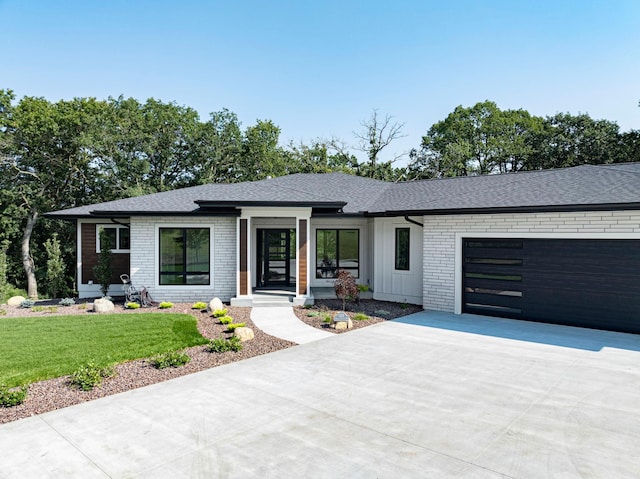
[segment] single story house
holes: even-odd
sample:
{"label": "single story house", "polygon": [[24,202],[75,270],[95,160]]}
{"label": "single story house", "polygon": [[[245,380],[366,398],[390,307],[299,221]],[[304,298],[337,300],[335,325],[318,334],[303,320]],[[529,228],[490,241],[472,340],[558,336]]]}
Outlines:
{"label": "single story house", "polygon": [[77,278],[81,297],[99,296],[99,289],[92,270],[100,250],[99,231],[105,229],[112,245],[114,273],[112,295],[122,295],[119,273],[129,273],[135,286],[145,285],[156,300],[195,301],[217,296],[236,305],[251,305],[254,293],[266,289],[289,290],[295,304],[309,303],[330,290],[338,268],[351,272],[359,284],[368,286],[374,299],[420,304],[426,309],[461,313],[465,312],[640,333],[640,162],[493,175],[392,183],[344,174],[299,174],[238,184],[210,184],[52,212],[47,216],[77,221]]}

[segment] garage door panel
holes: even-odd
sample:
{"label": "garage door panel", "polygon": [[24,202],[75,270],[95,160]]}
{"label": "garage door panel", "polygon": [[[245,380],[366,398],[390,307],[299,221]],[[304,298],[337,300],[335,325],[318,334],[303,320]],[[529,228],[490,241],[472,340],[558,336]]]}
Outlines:
{"label": "garage door panel", "polygon": [[[463,311],[474,312],[481,310],[486,314],[545,322],[640,333],[640,240],[516,239],[471,239],[463,240]],[[492,298],[500,291],[514,289],[514,283],[519,283],[517,287],[521,294],[505,300]],[[493,305],[509,307],[508,311],[490,307]],[[513,281],[520,275],[521,281]],[[508,257],[508,262],[501,261]]]}

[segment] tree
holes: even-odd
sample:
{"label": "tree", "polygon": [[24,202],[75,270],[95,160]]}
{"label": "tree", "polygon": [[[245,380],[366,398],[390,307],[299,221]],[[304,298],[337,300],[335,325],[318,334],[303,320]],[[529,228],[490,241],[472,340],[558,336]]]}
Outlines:
{"label": "tree", "polygon": [[20,256],[27,280],[28,297],[34,298],[38,296],[35,264],[31,249],[31,241],[35,226],[43,212],[75,206],[93,200],[92,190],[93,182],[91,153],[87,141],[98,117],[95,112],[105,105],[93,99],[75,99],[71,101],[61,101],[53,104],[42,98],[24,97],[16,106],[12,106],[13,95],[2,90],[0,100],[4,103],[0,109],[0,128],[3,132],[2,153],[0,160],[0,177],[11,186],[5,196],[6,207],[12,209],[15,220],[23,222]]}
{"label": "tree", "polygon": [[379,179],[392,179],[388,177],[392,174],[392,164],[405,154],[398,155],[392,159],[380,164],[379,154],[395,140],[404,137],[402,133],[403,123],[392,122],[393,117],[386,114],[383,118],[379,116],[378,112],[375,108],[370,118],[362,122],[363,132],[353,132],[358,141],[357,149],[367,154],[368,163],[362,167],[361,175]]}
{"label": "tree", "polygon": [[233,182],[238,180],[238,171],[242,164],[243,144],[243,136],[238,119],[236,114],[224,108],[222,111],[211,113],[209,121],[201,125],[198,140],[195,145],[198,150],[199,161],[194,167],[194,174],[198,184],[225,182]]}
{"label": "tree", "polygon": [[48,256],[47,263],[47,272],[46,276],[49,292],[52,298],[57,298],[57,293],[61,291],[64,287],[65,281],[65,263],[63,258],[59,240],[56,234],[54,232],[53,236],[45,241],[44,246]]}
{"label": "tree", "polygon": [[286,161],[287,156],[284,152],[278,145],[280,130],[271,120],[258,120],[255,126],[247,127],[244,134],[241,163],[238,167],[236,173],[236,179],[239,181],[251,181],[263,179],[270,177],[282,176],[289,173]]}
{"label": "tree", "polygon": [[100,252],[98,255],[98,261],[96,265],[93,269],[94,274],[100,285],[100,289],[103,296],[107,296],[109,287],[111,283],[112,271],[112,256],[110,238],[102,228],[99,233],[100,243]]}

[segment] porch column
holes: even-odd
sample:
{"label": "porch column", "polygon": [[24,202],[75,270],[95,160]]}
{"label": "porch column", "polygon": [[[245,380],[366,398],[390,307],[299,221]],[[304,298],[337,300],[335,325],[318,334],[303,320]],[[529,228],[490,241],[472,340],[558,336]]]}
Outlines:
{"label": "porch column", "polygon": [[251,285],[250,264],[250,222],[249,218],[239,218],[239,262],[238,266],[239,273],[237,294],[239,297],[251,295],[252,289]]}
{"label": "porch column", "polygon": [[309,296],[310,293],[309,288],[310,257],[309,250],[309,220],[298,218],[296,227],[297,251],[297,296]]}

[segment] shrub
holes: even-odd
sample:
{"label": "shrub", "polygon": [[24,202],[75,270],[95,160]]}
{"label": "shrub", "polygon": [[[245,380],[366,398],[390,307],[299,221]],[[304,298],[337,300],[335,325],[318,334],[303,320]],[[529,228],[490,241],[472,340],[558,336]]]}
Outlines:
{"label": "shrub", "polygon": [[235,336],[229,339],[221,338],[212,339],[206,349],[206,350],[213,353],[223,353],[229,351],[240,351],[242,348],[242,344],[241,339]]}
{"label": "shrub", "polygon": [[207,303],[203,302],[197,302],[192,305],[191,309],[204,310],[207,308]]}
{"label": "shrub", "polygon": [[21,302],[20,307],[23,308],[31,308],[35,305],[35,301],[31,299],[25,299],[25,300]]}
{"label": "shrub", "polygon": [[162,309],[169,309],[173,307],[175,305],[171,302],[162,302],[159,304],[159,308]]}
{"label": "shrub", "polygon": [[33,312],[43,312],[45,310],[44,306],[34,306],[31,308]]}
{"label": "shrub", "polygon": [[359,290],[353,275],[347,271],[343,270],[338,270],[337,277],[334,283],[334,287],[337,298],[342,300],[343,304],[343,310],[346,309],[346,300],[354,301],[359,299]]}
{"label": "shrub", "polygon": [[370,317],[364,313],[360,312],[357,312],[352,318],[352,320],[358,321],[362,321],[370,319]]}
{"label": "shrub", "polygon": [[226,309],[219,309],[221,310],[216,310],[212,312],[213,316],[217,318],[226,316],[228,312],[228,310]]}
{"label": "shrub", "polygon": [[80,310],[85,309],[86,311],[87,307],[87,303],[85,303],[87,302],[83,303],[79,305],[78,304],[78,309]]}
{"label": "shrub", "polygon": [[230,316],[223,316],[218,318],[221,324],[230,324],[233,322],[233,318]]}
{"label": "shrub", "polygon": [[46,312],[49,313],[54,314],[52,313],[57,313],[58,309],[57,306],[49,306],[46,308]]}
{"label": "shrub", "polygon": [[5,315],[7,314],[6,310],[2,309],[0,309],[0,317],[1,315]]}
{"label": "shrub", "polygon": [[136,309],[140,308],[140,304],[136,302],[129,302],[126,304],[126,308],[129,309]]}
{"label": "shrub", "polygon": [[61,249],[61,245],[56,233],[55,232],[51,238],[46,240],[44,244],[48,259],[46,265],[47,265],[46,276],[48,288],[50,293],[53,298],[56,298],[58,293],[64,288],[65,278],[65,271],[66,267]]}
{"label": "shrub", "polygon": [[8,388],[6,385],[0,384],[0,407],[4,407],[6,408],[16,406],[22,404],[26,398],[28,390],[28,386],[22,386],[18,388]]}
{"label": "shrub", "polygon": [[75,300],[72,298],[64,298],[59,301],[59,305],[64,306],[71,306],[75,304]]}
{"label": "shrub", "polygon": [[357,287],[360,293],[361,292],[367,292],[369,291],[369,287],[368,285],[358,284]]}
{"label": "shrub", "polygon": [[376,316],[383,317],[389,316],[391,314],[389,311],[382,309],[374,311],[374,313]]}
{"label": "shrub", "polygon": [[103,228],[101,228],[99,233],[100,243],[100,252],[98,255],[98,263],[93,268],[93,272],[99,284],[102,295],[106,297],[111,282],[112,270],[112,255],[109,238],[107,234]]}
{"label": "shrub", "polygon": [[306,316],[311,317],[317,317],[320,313],[316,311],[313,311],[306,314],[308,315]]}
{"label": "shrub", "polygon": [[326,324],[330,324],[332,321],[332,319],[330,315],[326,314],[323,317],[322,322]]}
{"label": "shrub", "polygon": [[157,355],[151,358],[150,362],[154,367],[158,369],[162,369],[170,367],[179,367],[184,365],[188,363],[191,359],[186,353],[182,353],[178,351],[173,352],[168,352]]}
{"label": "shrub", "polygon": [[231,323],[227,324],[227,332],[232,332],[236,329],[240,327],[245,327],[245,323]]}
{"label": "shrub", "polygon": [[88,391],[101,384],[104,378],[112,377],[115,373],[113,367],[109,366],[100,368],[94,362],[89,362],[77,370],[71,375],[71,384],[82,390]]}

